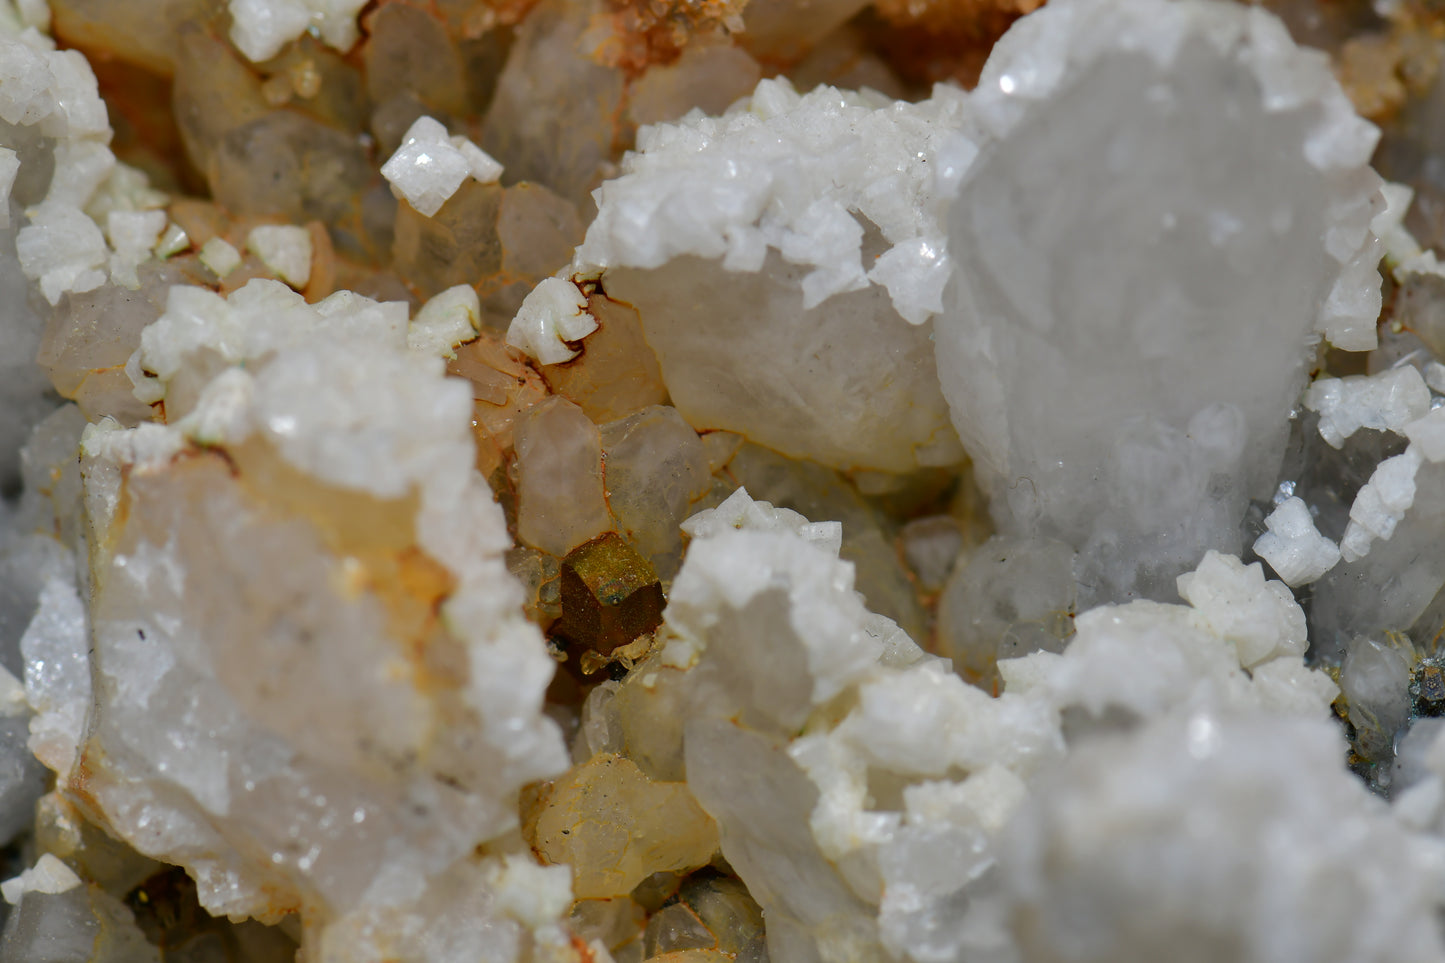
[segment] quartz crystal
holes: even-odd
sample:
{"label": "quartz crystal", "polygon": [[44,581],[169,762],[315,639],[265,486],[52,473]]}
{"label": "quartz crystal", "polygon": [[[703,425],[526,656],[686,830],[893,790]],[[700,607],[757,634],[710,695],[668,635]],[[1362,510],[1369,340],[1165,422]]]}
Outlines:
{"label": "quartz crystal", "polygon": [[1350,351],[1372,348],[1379,303],[1378,242],[1368,230],[1380,181],[1366,166],[1377,133],[1353,113],[1320,54],[1295,49],[1280,25],[1263,11],[1225,6],[1118,2],[1105,6],[1052,3],[1012,31],[991,56],[970,105],[989,137],[961,185],[948,222],[950,250],[959,265],[951,308],[936,320],[940,378],[1000,525],[1010,533],[1063,539],[1081,553],[1081,604],[1140,595],[1166,599],[1175,576],[1208,549],[1239,551],[1239,523],[1248,499],[1268,494],[1280,467],[1279,452],[1319,334]]}
{"label": "quartz crystal", "polygon": [[0,963],[942,963],[1436,961],[1445,955],[1445,289],[1438,125],[1445,17],[1425,4],[1177,0],[0,0],[0,869]]}

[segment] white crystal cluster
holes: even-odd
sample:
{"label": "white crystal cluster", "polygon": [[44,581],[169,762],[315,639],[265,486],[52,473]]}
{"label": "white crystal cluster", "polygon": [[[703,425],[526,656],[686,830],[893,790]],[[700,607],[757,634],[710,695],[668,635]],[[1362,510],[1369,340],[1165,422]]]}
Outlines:
{"label": "white crystal cluster", "polygon": [[1025,959],[1098,961],[1193,960],[1424,960],[1439,958],[1442,943],[1427,908],[1436,902],[1438,844],[1404,832],[1381,800],[1365,795],[1339,764],[1338,735],[1323,719],[1282,719],[1251,714],[1229,715],[1205,710],[1172,715],[1131,735],[1105,738],[1079,750],[1033,796],[1001,846],[1005,898]]}
{"label": "white crystal cluster", "polygon": [[[20,266],[53,306],[65,292],[91,291],[111,277],[134,286],[136,265],[150,256],[168,222],[160,208],[166,197],[149,189],[141,173],[117,162],[108,145],[111,135],[105,105],[98,95],[95,76],[79,51],[58,51],[50,38],[31,26],[17,32],[0,31],[0,75],[7,79],[0,97],[0,120],[7,124],[8,143],[0,169],[7,172],[0,181],[7,210],[17,201],[25,206],[23,223],[15,240]],[[21,169],[50,153],[55,167],[43,194],[31,194],[33,184],[20,198],[14,195]]]}
{"label": "white crystal cluster", "polygon": [[1416,500],[1418,475],[1424,465],[1445,462],[1445,414],[1432,406],[1432,394],[1419,369],[1406,364],[1371,375],[1315,379],[1304,393],[1303,405],[1319,413],[1318,431],[1322,439],[1338,450],[1360,429],[1392,433],[1409,441],[1404,451],[1379,461],[1350,504],[1348,524],[1338,545],[1318,531],[1307,504],[1296,496],[1285,500],[1265,519],[1268,530],[1253,547],[1292,586],[1317,581],[1342,560],[1352,564],[1367,556],[1376,540],[1389,541]]}
{"label": "white crystal cluster", "polygon": [[[619,687],[594,694],[585,735],[596,751],[627,751],[663,779],[681,774],[720,827],[723,853],[765,909],[770,954],[777,959],[891,958],[917,960],[1056,958],[1099,918],[1109,921],[1080,948],[1079,960],[1153,959],[1163,946],[1230,947],[1242,959],[1270,959],[1277,938],[1327,959],[1410,959],[1442,945],[1425,915],[1438,880],[1435,862],[1345,770],[1326,709],[1339,690],[1324,674],[1304,666],[1305,617],[1283,584],[1266,580],[1259,565],[1212,553],[1178,584],[1188,606],[1140,602],[1090,611],[1064,655],[1041,653],[1001,664],[1007,691],[994,698],[964,683],[945,662],[922,652],[887,619],[868,613],[852,590],[852,566],[837,559],[838,529],[753,500],[742,491],[685,524],[694,539],[667,608],[666,648]],[[1373,937],[1354,934],[1343,944],[1315,925],[1317,907],[1346,869],[1352,915],[1393,936],[1379,957],[1357,954]],[[1359,828],[1352,848],[1320,861],[1304,840],[1342,824]],[[681,738],[658,735],[665,714],[681,712]],[[1194,894],[1210,888],[1218,909],[1201,920]],[[1287,796],[1256,795],[1256,778],[1290,788]],[[1257,916],[1250,907],[1287,892],[1288,900]],[[1277,768],[1276,751],[1292,753],[1286,770]]]}
{"label": "white crystal cluster", "polygon": [[[961,456],[934,373],[928,319],[940,310],[951,267],[938,210],[937,166],[952,165],[944,183],[972,157],[965,97],[957,89],[940,85],[929,100],[911,104],[824,87],[801,96],[782,78],[760,82],[753,94],[716,118],[693,112],[677,123],[643,127],[620,175],[597,192],[598,214],[567,273],[580,281],[599,277],[608,292],[636,306],[675,405],[694,426],[731,429],[786,453],[841,466],[898,470],[953,463]],[[590,333],[568,319],[574,311],[543,285],[524,304],[509,334],[510,342],[550,365],[575,354],[568,344]]]}
{"label": "white crystal cluster", "polygon": [[1339,546],[1332,540],[1320,533],[1306,503],[1299,497],[1291,496],[1283,501],[1265,519],[1267,531],[1255,541],[1253,551],[1271,566],[1284,582],[1291,586],[1299,586],[1319,579],[1339,561],[1341,556]]}
{"label": "white crystal cluster", "polygon": [[[110,828],[148,856],[187,867],[212,913],[270,919],[302,910],[323,949],[359,961],[412,953],[404,934],[429,927],[475,952],[516,957],[535,941],[566,945],[555,920],[571,900],[565,871],[508,869],[505,844],[495,857],[468,855],[516,825],[516,788],[566,765],[559,732],[539,711],[552,666],[537,630],[522,617],[520,590],[501,560],[508,541],[500,510],[471,466],[470,396],[433,355],[409,350],[407,308],[341,292],[313,306],[279,282],[255,279],[226,298],[201,288],[173,287],[164,315],[144,333],[134,366],[149,373],[144,388],[174,408],[171,423],[127,430],[106,422],[88,428],[82,446],[93,580],[89,619],[71,589],[44,596],[30,664],[47,668],[26,680],[38,713],[31,744],[68,790],[85,796]],[[437,615],[423,616],[386,579],[432,580]],[[503,898],[509,885],[546,893],[546,911],[517,912]],[[467,936],[477,917],[492,921],[485,937]],[[442,878],[451,894],[445,901],[429,895]]]}
{"label": "white crystal cluster", "polygon": [[[886,289],[899,316],[917,325],[943,309],[942,292],[950,273],[942,227],[937,218],[936,168],[939,158],[961,167],[971,159],[971,145],[963,136],[967,114],[965,97],[955,87],[939,86],[930,99],[914,104],[896,102],[866,91],[852,93],[824,87],[800,96],[786,79],[762,81],[752,95],[717,118],[692,113],[679,123],[645,127],[621,175],[598,190],[598,214],[574,260],[573,271],[586,276],[614,268],[652,269],[682,255],[721,259],[725,270],[758,273],[770,248],[779,251],[787,262],[808,268],[800,283],[806,310],[833,296],[877,284]],[[863,258],[865,223],[881,233],[887,248]]]}

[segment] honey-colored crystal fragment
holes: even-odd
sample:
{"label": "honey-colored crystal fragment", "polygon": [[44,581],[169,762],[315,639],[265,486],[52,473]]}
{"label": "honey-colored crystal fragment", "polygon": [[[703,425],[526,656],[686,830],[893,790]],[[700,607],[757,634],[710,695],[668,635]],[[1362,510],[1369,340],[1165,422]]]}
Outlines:
{"label": "honey-colored crystal fragment", "polygon": [[630,759],[602,753],[536,790],[533,799],[524,801],[524,833],[536,852],[548,863],[570,863],[574,872],[573,892],[578,899],[598,899],[624,895],[653,873],[693,869],[709,863],[718,846],[716,825],[681,783],[652,782]]}
{"label": "honey-colored crystal fragment", "polygon": [[601,293],[588,298],[587,311],[597,322],[597,327],[580,345],[580,353],[572,360],[559,364],[543,366],[542,375],[554,392],[574,402],[596,422],[602,424],[626,417],[647,407],[664,403],[667,393],[656,356],[645,340],[638,313],[631,305],[614,300]]}
{"label": "honey-colored crystal fragment", "polygon": [[484,332],[477,339],[459,347],[448,365],[448,373],[471,381],[474,401],[472,425],[477,448],[477,468],[485,478],[491,479],[504,460],[507,450],[513,446],[513,429],[518,416],[547,396],[547,387],[535,370],[518,359],[514,349],[510,349],[492,334]]}
{"label": "honey-colored crystal fragment", "polygon": [[660,622],[665,602],[657,573],[651,565],[619,535],[609,532],[577,548],[564,559],[561,566],[561,589],[562,615],[558,629],[564,637],[604,655],[655,629]]}

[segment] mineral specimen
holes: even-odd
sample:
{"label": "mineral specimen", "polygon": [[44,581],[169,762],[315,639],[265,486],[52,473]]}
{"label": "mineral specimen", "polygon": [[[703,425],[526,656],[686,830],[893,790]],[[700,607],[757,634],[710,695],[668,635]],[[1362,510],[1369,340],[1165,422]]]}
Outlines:
{"label": "mineral specimen", "polygon": [[650,963],[1042,963],[1091,960],[1422,961],[1445,953],[1445,508],[1445,271],[1429,244],[1438,238],[1439,14],[1415,4],[1234,3],[1218,0],[949,0],[0,0],[0,896],[0,963]]}

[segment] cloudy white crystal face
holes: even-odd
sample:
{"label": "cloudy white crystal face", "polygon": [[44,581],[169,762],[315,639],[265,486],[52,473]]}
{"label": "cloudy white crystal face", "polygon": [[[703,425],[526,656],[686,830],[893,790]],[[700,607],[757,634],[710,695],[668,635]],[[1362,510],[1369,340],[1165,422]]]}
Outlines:
{"label": "cloudy white crystal face", "polygon": [[949,214],[949,250],[959,269],[949,310],[935,321],[939,372],[958,429],[991,496],[995,518],[1009,533],[1060,538],[1081,552],[1081,603],[1134,596],[1167,597],[1175,575],[1194,564],[1206,548],[1237,552],[1245,504],[1273,488],[1286,428],[1319,332],[1346,348],[1371,347],[1379,304],[1378,243],[1368,229],[1381,182],[1366,165],[1377,132],[1352,113],[1321,55],[1295,49],[1280,23],[1261,10],[1206,4],[1085,1],[1050,5],[1019,24],[994,50],[970,105],[986,135]]}
{"label": "cloudy white crystal face", "polygon": [[1397,961],[1436,959],[1445,950],[1436,927],[1420,914],[1439,882],[1435,844],[1405,832],[1343,766],[1337,732],[1325,721],[1223,713],[1206,709],[1169,716],[1128,736],[1103,739],[1076,752],[1039,790],[1007,833],[1001,861],[1005,910],[1024,959],[1046,961],[1250,960]]}

